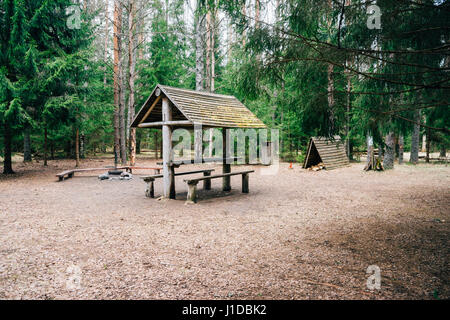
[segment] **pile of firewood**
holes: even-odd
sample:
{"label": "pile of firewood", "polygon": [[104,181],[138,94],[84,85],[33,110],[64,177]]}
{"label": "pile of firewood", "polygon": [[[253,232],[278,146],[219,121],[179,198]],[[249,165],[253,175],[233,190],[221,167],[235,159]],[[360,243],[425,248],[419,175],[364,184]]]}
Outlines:
{"label": "pile of firewood", "polygon": [[312,166],[308,169],[311,171],[319,171],[323,169],[325,169],[325,167],[323,163],[322,162],[314,166]]}

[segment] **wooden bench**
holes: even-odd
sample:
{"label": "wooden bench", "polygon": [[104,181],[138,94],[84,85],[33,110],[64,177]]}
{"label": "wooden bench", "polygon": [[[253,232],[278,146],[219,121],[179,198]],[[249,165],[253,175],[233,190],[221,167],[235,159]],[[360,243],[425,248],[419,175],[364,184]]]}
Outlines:
{"label": "wooden bench", "polygon": [[[162,178],[163,178],[163,174],[155,174],[153,175],[140,177],[148,184],[146,189],[145,192],[146,197],[153,198],[154,198],[154,183],[155,179]],[[203,173],[203,177],[206,177],[211,176],[211,172],[216,170],[214,169],[208,169],[204,170],[200,170],[184,172],[175,173],[174,176],[178,176],[194,174]],[[204,189],[206,190],[210,190],[211,188],[211,181],[206,179],[205,181],[204,179]]]}
{"label": "wooden bench", "polygon": [[155,174],[159,174],[162,169],[163,168],[151,167],[139,167],[126,166],[122,166],[122,167],[113,168],[115,167],[96,168],[76,169],[73,169],[64,171],[55,175],[58,177],[59,181],[64,181],[67,175],[67,179],[72,178],[76,172],[83,172],[96,171],[119,170],[125,170],[128,172],[132,173],[132,170],[141,169],[147,169],[154,170]]}
{"label": "wooden bench", "polygon": [[249,174],[254,172],[254,170],[245,171],[235,172],[217,175],[209,176],[193,179],[185,179],[184,182],[186,182],[188,186],[188,190],[187,201],[195,203],[197,202],[197,186],[198,182],[203,181],[208,181],[209,186],[212,178],[213,179],[227,177],[238,175],[242,175],[242,193],[249,193]]}

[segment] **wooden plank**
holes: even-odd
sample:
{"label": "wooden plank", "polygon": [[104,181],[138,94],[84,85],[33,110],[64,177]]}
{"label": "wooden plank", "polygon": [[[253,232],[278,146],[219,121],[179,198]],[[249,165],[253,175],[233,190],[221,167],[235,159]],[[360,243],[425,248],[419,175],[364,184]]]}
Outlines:
{"label": "wooden plank", "polygon": [[347,161],[337,161],[335,162],[330,163],[326,164],[325,162],[325,166],[330,165],[328,166],[333,165],[346,165],[351,163]]}
{"label": "wooden plank", "polygon": [[325,157],[326,158],[321,158],[323,162],[332,162],[336,161],[345,162],[349,162],[349,160],[341,157],[336,157],[332,158],[334,157],[329,158]]}
{"label": "wooden plank", "polygon": [[345,158],[343,159],[347,158],[345,154],[335,153],[320,153],[319,151],[320,156],[323,157],[334,157]]}
{"label": "wooden plank", "polygon": [[[174,174],[176,176],[180,176],[192,174],[203,173],[210,173],[213,171],[215,171],[215,169],[208,169],[206,170],[199,170],[183,172],[179,172]],[[139,178],[146,180],[144,179],[148,178],[162,178],[163,176],[163,174],[156,174],[155,175],[143,176]]]}
{"label": "wooden plank", "polygon": [[333,153],[325,154],[321,154],[319,153],[322,159],[323,158],[332,158],[347,159],[347,160],[349,159],[345,156],[347,155]]}
{"label": "wooden plank", "polygon": [[338,149],[334,147],[328,148],[317,148],[317,146],[316,145],[317,150],[322,153],[336,153],[343,154],[345,153],[343,149]]}
{"label": "wooden plank", "polygon": [[307,167],[310,154],[312,146],[313,141],[314,140],[310,139],[308,146],[307,156],[306,156],[304,161],[303,168],[306,168]]}
{"label": "wooden plank", "polygon": [[157,122],[152,122],[142,123],[137,126],[140,128],[141,128],[160,127],[164,125],[173,126],[181,126],[192,125],[194,124],[190,121],[188,120],[184,120],[182,121],[175,121]]}
{"label": "wooden plank", "polygon": [[229,177],[237,175],[247,174],[252,173],[255,171],[253,170],[249,170],[247,171],[233,172],[224,174],[214,175],[204,177],[189,179],[184,179],[183,181],[188,183],[190,181],[198,181],[196,182],[202,181],[208,179],[214,179],[218,178]]}
{"label": "wooden plank", "polygon": [[329,161],[338,160],[343,160],[347,161],[349,160],[342,156],[328,155],[330,156],[321,156],[321,159],[325,161],[326,160],[331,160]]}
{"label": "wooden plank", "polygon": [[155,100],[151,106],[142,118],[140,122],[141,124],[144,120],[145,121],[148,116],[152,111],[161,98],[161,96],[158,96]]}

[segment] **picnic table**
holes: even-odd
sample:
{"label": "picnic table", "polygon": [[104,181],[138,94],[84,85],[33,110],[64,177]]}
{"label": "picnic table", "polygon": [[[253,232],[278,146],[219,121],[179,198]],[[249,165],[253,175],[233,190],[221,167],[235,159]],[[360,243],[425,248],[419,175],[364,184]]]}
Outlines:
{"label": "picnic table", "polygon": [[88,168],[78,169],[80,168],[66,170],[55,175],[57,176],[59,181],[63,181],[66,179],[72,178],[76,172],[82,172],[103,171],[108,170],[125,170],[128,172],[132,173],[133,170],[138,170],[142,169],[149,170],[154,170],[155,173],[161,173],[159,172],[163,169],[162,168],[154,167],[149,167],[127,166],[115,167],[113,166],[105,166],[107,167],[99,168]]}
{"label": "picnic table", "polygon": [[[209,176],[213,170],[196,170],[188,172],[178,173],[175,172],[175,169],[180,167],[181,165],[203,163],[219,163],[219,162],[223,164],[223,173],[226,174],[231,172],[230,164],[242,158],[240,157],[227,157],[223,158],[215,157],[210,158],[192,159],[184,159],[168,161],[167,166],[164,165],[164,162],[157,162],[157,165],[162,165],[163,169],[167,167],[168,174],[170,178],[169,195],[170,199],[175,199],[176,192],[175,189],[175,176],[202,173]],[[164,170],[162,175],[157,175],[142,177],[148,184],[146,191],[146,195],[153,194],[153,191],[149,191],[154,189],[153,182],[154,184],[154,179],[160,178],[164,178]],[[230,175],[221,175],[220,178],[223,178],[223,191],[231,191],[230,180]],[[211,179],[207,179],[205,183],[210,186],[210,180],[218,177],[212,176],[211,175]],[[205,188],[205,190],[209,190],[209,188]]]}

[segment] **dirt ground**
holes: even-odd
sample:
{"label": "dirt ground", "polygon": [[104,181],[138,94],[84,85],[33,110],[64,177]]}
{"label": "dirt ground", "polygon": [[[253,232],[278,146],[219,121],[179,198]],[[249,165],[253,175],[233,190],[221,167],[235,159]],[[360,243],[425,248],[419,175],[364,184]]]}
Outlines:
{"label": "dirt ground", "polygon": [[[51,161],[48,168],[43,169],[42,164],[15,164],[16,176],[0,176],[0,299],[422,299],[450,299],[449,247],[450,231],[450,167],[443,165],[403,165],[387,172],[363,172],[363,163],[331,171],[312,172],[301,169],[299,165],[290,170],[287,163],[282,163],[277,175],[262,175],[258,166],[250,177],[250,194],[242,194],[240,177],[232,177],[232,193],[220,192],[221,180],[212,180],[213,191],[201,192],[198,204],[185,205],[186,187],[181,177],[176,180],[177,200],[148,199],[144,195],[145,183],[137,177],[147,172],[139,170],[131,181],[99,181],[96,176],[102,172],[79,174],[65,182],[56,182],[55,173],[73,167],[73,161]],[[372,291],[367,288],[367,267],[377,265],[381,271],[381,289]],[[82,167],[110,166],[110,160],[84,160]],[[155,190],[157,198],[162,192],[162,182],[157,180]],[[154,161],[140,160],[138,165],[155,165]],[[205,165],[218,171],[221,166]],[[178,170],[189,170],[194,166],[185,166]],[[232,167],[236,170],[250,167]]]}

